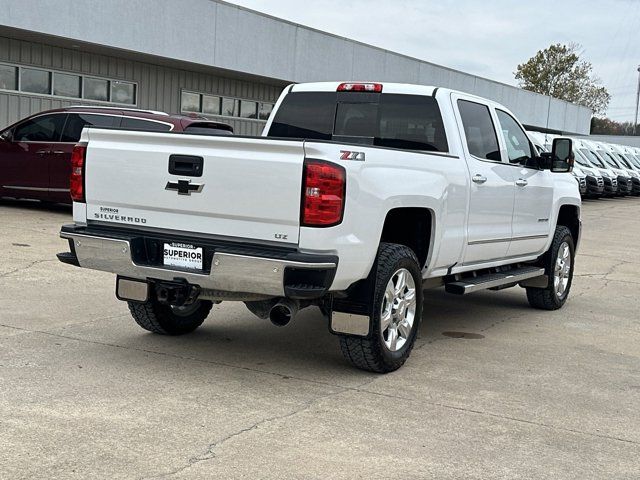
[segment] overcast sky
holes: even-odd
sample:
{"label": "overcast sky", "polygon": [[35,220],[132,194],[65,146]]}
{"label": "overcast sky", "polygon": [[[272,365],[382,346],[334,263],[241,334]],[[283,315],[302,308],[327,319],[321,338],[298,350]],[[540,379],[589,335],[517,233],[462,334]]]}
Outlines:
{"label": "overcast sky", "polygon": [[518,63],[523,63],[537,52],[553,43],[580,43],[583,48],[583,57],[593,64],[595,73],[613,96],[606,116],[621,121],[632,121],[640,60],[640,0],[541,0],[533,2],[516,2],[512,0],[441,0],[437,1],[421,0],[229,0],[233,3],[305,25],[435,63],[506,83],[516,85],[513,74]]}

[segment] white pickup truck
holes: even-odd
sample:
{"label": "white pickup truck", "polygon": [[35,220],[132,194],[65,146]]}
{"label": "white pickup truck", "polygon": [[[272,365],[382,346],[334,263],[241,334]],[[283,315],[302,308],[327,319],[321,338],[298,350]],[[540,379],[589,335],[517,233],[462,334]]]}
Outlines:
{"label": "white pickup truck", "polygon": [[505,107],[485,99],[443,88],[389,83],[313,83],[288,86],[282,93],[261,137],[212,136],[86,128],[73,154],[71,181],[74,224],[62,226],[61,237],[69,241],[70,251],[57,255],[62,262],[117,274],[116,295],[127,303],[137,324],[152,332],[171,335],[187,333],[201,325],[216,301],[244,301],[252,313],[285,326],[300,309],[314,304],[327,316],[330,331],[339,336],[344,356],[358,368],[384,373],[400,368],[411,352],[423,313],[423,288],[443,287],[452,295],[515,286],[524,286],[531,306],[551,310],[562,307],[569,293],[581,227],[579,186],[569,173],[573,163],[571,139],[555,138],[552,153],[538,157],[521,125]]}

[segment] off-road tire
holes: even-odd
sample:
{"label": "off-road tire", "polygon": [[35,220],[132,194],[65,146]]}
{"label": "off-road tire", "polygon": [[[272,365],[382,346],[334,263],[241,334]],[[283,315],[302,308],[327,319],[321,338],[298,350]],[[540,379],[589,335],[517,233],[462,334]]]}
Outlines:
{"label": "off-road tire", "polygon": [[[374,266],[373,297],[373,311],[369,333],[367,337],[340,335],[340,344],[343,355],[351,364],[360,369],[378,373],[386,373],[394,371],[401,367],[410,355],[421,323],[423,296],[421,270],[415,253],[408,247],[397,244],[381,243]],[[413,277],[416,288],[416,309],[413,324],[410,335],[403,347],[396,351],[389,350],[385,345],[380,323],[382,303],[387,284],[396,271],[402,268],[407,269]]]}
{"label": "off-road tire", "polygon": [[[544,288],[527,287],[526,292],[528,301],[531,307],[544,310],[556,310],[561,308],[568,298],[571,286],[575,264],[575,250],[574,241],[571,232],[567,227],[559,225],[556,228],[552,243],[549,249],[541,258],[540,265],[545,268],[545,274],[548,278],[548,285]],[[568,244],[570,252],[571,263],[568,284],[563,295],[559,297],[556,292],[554,284],[554,269],[559,249],[564,242]]]}
{"label": "off-road tire", "polygon": [[155,298],[144,303],[134,302],[128,302],[129,309],[133,318],[139,326],[146,330],[156,334],[176,336],[192,332],[202,324],[209,314],[212,307],[212,302],[205,300],[198,300],[194,306],[194,310],[185,315],[178,314],[175,309],[168,305],[160,304]]}

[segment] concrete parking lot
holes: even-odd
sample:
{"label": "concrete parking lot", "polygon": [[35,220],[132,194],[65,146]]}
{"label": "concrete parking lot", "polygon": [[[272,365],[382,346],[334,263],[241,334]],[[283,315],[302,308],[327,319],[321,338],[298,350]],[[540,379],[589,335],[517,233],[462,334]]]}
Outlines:
{"label": "concrete parking lot", "polygon": [[435,290],[427,293],[420,337],[408,363],[397,372],[382,377],[352,369],[342,358],[336,338],[330,335],[318,310],[306,309],[291,326],[279,329],[252,316],[241,303],[218,304],[203,327],[189,336],[170,338],[152,335],[135,326],[125,305],[114,298],[114,276],[62,265],[54,257],[67,246],[57,235],[60,224],[71,221],[69,209],[8,201],[0,201],[0,478],[248,478],[331,478],[543,479],[638,478],[640,470],[640,199],[587,201],[583,209],[584,232],[571,296],[564,310],[549,313],[530,309],[521,288],[456,297]]}

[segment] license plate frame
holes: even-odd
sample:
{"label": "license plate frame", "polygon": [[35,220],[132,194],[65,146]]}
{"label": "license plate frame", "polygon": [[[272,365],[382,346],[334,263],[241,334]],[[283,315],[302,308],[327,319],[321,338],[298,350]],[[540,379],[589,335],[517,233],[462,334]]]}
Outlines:
{"label": "license plate frame", "polygon": [[204,248],[195,245],[178,242],[163,242],[163,264],[164,266],[177,268],[202,272],[204,268]]}

